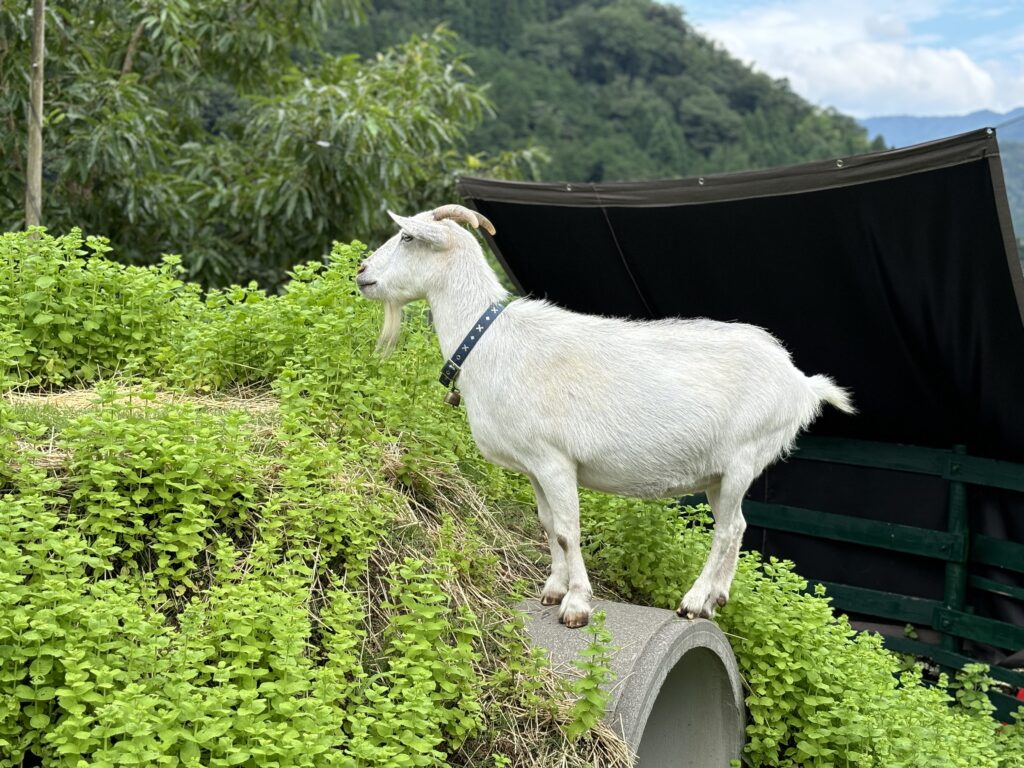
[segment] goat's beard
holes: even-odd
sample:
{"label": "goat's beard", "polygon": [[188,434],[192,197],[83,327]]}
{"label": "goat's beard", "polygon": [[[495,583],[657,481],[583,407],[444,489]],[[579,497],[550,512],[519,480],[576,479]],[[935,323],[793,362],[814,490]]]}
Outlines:
{"label": "goat's beard", "polygon": [[389,301],[384,301],[384,313],[382,326],[376,347],[376,352],[383,358],[388,357],[394,350],[399,337],[402,317],[402,308],[401,304]]}

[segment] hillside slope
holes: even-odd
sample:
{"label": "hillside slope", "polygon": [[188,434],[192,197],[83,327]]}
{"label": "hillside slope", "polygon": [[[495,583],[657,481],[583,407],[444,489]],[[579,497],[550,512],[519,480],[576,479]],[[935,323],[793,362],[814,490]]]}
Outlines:
{"label": "hillside slope", "polygon": [[[337,245],[328,264],[301,265],[280,296],[237,287],[203,296],[177,279],[172,259],[159,268],[126,268],[103,258],[104,240],[63,236],[0,235],[0,615],[0,768],[130,765],[356,768],[375,766],[498,768],[626,768],[621,742],[601,727],[578,736],[605,701],[572,694],[528,648],[512,605],[539,592],[547,563],[528,481],[484,462],[474,448],[464,411],[444,407],[436,380],[441,354],[423,313],[410,313],[395,358],[382,361],[372,353],[381,309],[355,295],[350,282],[366,248]],[[1020,768],[1024,723],[1003,728],[990,717],[983,676],[976,670],[958,682],[957,706],[944,688],[921,685],[922,670],[883,650],[879,636],[857,633],[786,564],[743,555],[729,601],[716,618],[736,652],[747,691],[748,725],[743,764],[755,768],[889,767]],[[674,607],[709,553],[707,511],[586,492],[580,496],[584,553],[596,591],[642,604]]]}
{"label": "hillside slope", "polygon": [[379,0],[373,4],[364,27],[354,29],[342,23],[332,25],[325,42],[332,52],[355,51],[367,57],[386,46],[443,22],[459,34],[461,47],[480,80],[488,83],[496,115],[470,135],[470,150],[489,152],[538,144],[549,152],[552,161],[540,171],[542,180],[602,181],[667,177],[780,165],[868,151],[866,133],[853,119],[809,105],[783,82],[755,72],[694,31],[678,7],[644,0],[495,0]]}

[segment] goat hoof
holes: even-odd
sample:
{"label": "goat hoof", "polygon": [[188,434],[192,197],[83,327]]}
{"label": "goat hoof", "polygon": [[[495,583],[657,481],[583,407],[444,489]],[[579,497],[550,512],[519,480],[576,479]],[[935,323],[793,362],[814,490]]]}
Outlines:
{"label": "goat hoof", "polygon": [[685,601],[677,608],[676,613],[680,618],[684,618],[688,620],[705,619],[712,619],[713,611],[709,608],[694,609],[687,607]]}
{"label": "goat hoof", "polygon": [[566,627],[572,629],[584,627],[589,623],[589,615],[585,612],[578,612],[570,613],[568,612],[562,616],[560,620]]}
{"label": "goat hoof", "polygon": [[568,628],[579,628],[588,624],[591,612],[589,600],[583,593],[569,591],[562,601],[558,620]]}
{"label": "goat hoof", "polygon": [[707,590],[696,585],[682,599],[677,610],[678,615],[692,620],[697,618],[706,619],[712,619],[715,615],[717,609],[726,605],[728,598],[728,593],[715,587]]}
{"label": "goat hoof", "polygon": [[542,605],[549,606],[559,605],[564,597],[565,593],[559,594],[553,594],[543,593],[540,600]]}

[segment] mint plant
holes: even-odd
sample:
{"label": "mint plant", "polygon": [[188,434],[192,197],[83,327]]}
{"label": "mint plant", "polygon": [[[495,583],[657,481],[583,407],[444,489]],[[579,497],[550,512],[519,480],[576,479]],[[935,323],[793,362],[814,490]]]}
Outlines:
{"label": "mint plant", "polygon": [[7,233],[0,236],[0,317],[4,318],[0,331],[8,336],[3,365],[18,384],[33,386],[71,385],[122,372],[153,372],[166,354],[169,329],[188,322],[198,306],[198,287],[180,282],[180,258],[169,255],[156,267],[123,266],[103,257],[110,249],[106,238],[91,236],[84,238],[78,229],[58,238],[37,229],[30,233]]}
{"label": "mint plant", "polygon": [[[0,768],[38,759],[43,765],[370,766],[624,765],[621,748],[594,726],[604,711],[612,650],[599,620],[593,622],[581,676],[568,691],[555,685],[540,653],[528,647],[514,604],[539,589],[543,550],[527,481],[487,464],[477,453],[462,412],[442,406],[435,378],[442,357],[423,310],[408,309],[399,354],[383,362],[373,355],[380,310],[355,296],[351,279],[367,247],[337,243],[325,262],[298,266],[280,295],[238,285],[205,294],[181,281],[175,257],[154,268],[125,267],[105,259],[109,243],[74,231],[60,238],[41,232],[0,236],[0,486]],[[933,688],[923,684],[920,667],[888,653],[876,636],[858,633],[786,563],[745,554],[719,625],[728,633],[746,684],[749,719],[742,764],[758,768],[909,767],[1023,768],[1024,723],[998,724],[989,715],[986,671],[975,666]],[[584,545],[595,583],[642,604],[673,608],[710,548],[708,510],[588,494],[581,495]],[[88,384],[94,396],[69,406],[16,401],[27,389],[38,396]],[[568,694],[574,698],[567,720],[558,713]]]}
{"label": "mint plant", "polygon": [[565,727],[566,735],[574,741],[591,729],[603,716],[611,696],[607,688],[613,679],[611,661],[614,650],[611,646],[612,635],[605,627],[605,614],[600,610],[593,614],[590,622],[584,629],[590,640],[588,644],[580,653],[580,658],[574,663],[581,674],[570,685],[570,691],[577,697],[570,710],[568,722]]}
{"label": "mint plant", "polygon": [[114,395],[102,407],[81,414],[62,431],[62,444],[69,452],[70,520],[90,541],[109,571],[128,564],[154,577],[162,589],[197,588],[193,575],[200,554],[218,532],[241,537],[257,502],[258,463],[248,451],[250,438],[243,414],[236,413],[217,418],[189,404],[156,404],[139,395]]}

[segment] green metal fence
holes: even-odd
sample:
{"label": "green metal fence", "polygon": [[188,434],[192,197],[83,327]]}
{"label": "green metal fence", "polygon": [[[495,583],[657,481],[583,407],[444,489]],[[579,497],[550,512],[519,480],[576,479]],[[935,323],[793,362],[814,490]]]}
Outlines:
{"label": "green metal fence", "polygon": [[[975,615],[967,602],[967,587],[1024,601],[1024,589],[970,574],[972,563],[1024,574],[1024,545],[970,531],[967,485],[979,485],[1024,493],[1024,465],[969,456],[961,445],[944,450],[840,439],[804,437],[793,458],[929,475],[945,479],[949,485],[947,528],[943,531],[859,518],[782,505],[745,500],[744,513],[750,525],[937,559],[945,563],[944,599],[935,600],[823,581],[837,609],[932,628],[942,637],[939,647],[903,637],[887,637],[885,643],[892,650],[923,656],[948,669],[958,669],[974,660],[962,653],[962,641],[966,639],[1016,651],[1024,648],[1024,627]],[[996,691],[991,696],[997,715],[1004,721],[1021,702]],[[1016,688],[1024,688],[1024,673],[993,666],[989,675]]]}

